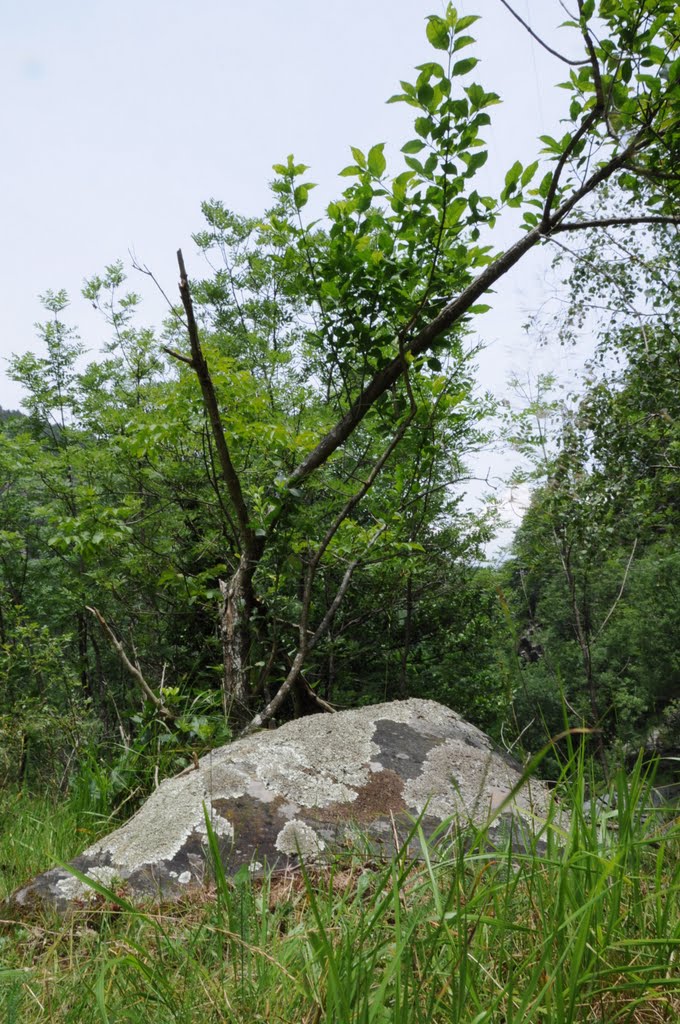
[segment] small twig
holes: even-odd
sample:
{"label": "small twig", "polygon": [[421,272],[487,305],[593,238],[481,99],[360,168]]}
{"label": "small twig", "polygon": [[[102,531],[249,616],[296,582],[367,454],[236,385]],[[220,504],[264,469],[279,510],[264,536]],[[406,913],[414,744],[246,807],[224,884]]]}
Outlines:
{"label": "small twig", "polygon": [[589,63],[589,59],[573,60],[566,57],[551,47],[541,39],[529,25],[510,5],[506,0],[499,0],[509,12],[523,27],[535,41],[548,52],[570,66],[581,66]]}
{"label": "small twig", "polygon": [[94,607],[86,606],[86,608],[97,620],[102,629],[108,637],[118,656],[125,668],[137,681],[143,693],[161,715],[168,720],[173,720],[175,716],[163,703],[153,691],[145,679],[139,667],[133,664],[129,659],[122,644],[115,635],[112,629],[98,610]]}
{"label": "small twig", "polygon": [[191,365],[195,371],[201,388],[205,410],[210,423],[223,477],[236,514],[241,544],[251,560],[256,563],[262,546],[250,525],[250,518],[242,488],[240,479],[232,461],[225,433],[221,420],[218,400],[212,378],[201,345],[188,278],[181,250],[177,250],[177,258],[180,274],[179,290],[186,316],[186,323],[191,349]]}
{"label": "small twig", "polygon": [[583,0],[577,0],[579,11],[582,35],[589,55],[589,61],[592,71],[597,103],[607,119],[607,127],[611,131],[608,118],[607,103],[604,92],[601,73],[592,38],[586,26],[585,20],[583,18]]}
{"label": "small twig", "polygon": [[[294,686],[301,672],[307,654],[326,633],[332,622],[335,614],[349,586],[353,573],[360,563],[360,559],[356,559],[350,565],[346,571],[336,593],[335,597],[321,623],[310,640],[300,645],[286,678],[275,695],[263,711],[255,715],[241,733],[242,737],[250,734],[265,725],[276,713]],[[367,549],[371,547],[387,527],[384,523],[367,544]]]}
{"label": "small twig", "polygon": [[173,350],[166,346],[163,346],[163,351],[165,352],[173,358],[186,364],[193,369],[196,367],[192,359],[181,354]]}
{"label": "small twig", "polygon": [[594,638],[594,642],[598,639],[614,612],[623,595],[629,572],[635,553],[638,541],[637,536],[634,541],[632,550],[627,563],[620,589],[617,596]]}
{"label": "small twig", "polygon": [[[354,572],[361,563],[361,559],[355,559],[349,566],[344,575],[336,594],[320,624],[307,644],[307,652],[311,651],[328,630],[348,589]],[[385,523],[374,535],[367,545],[366,551],[374,545],[387,528]]]}
{"label": "small twig", "polygon": [[543,232],[552,233],[559,221],[551,219],[551,210],[558,191],[561,176],[564,169],[580,142],[590,131],[602,116],[599,107],[594,107],[571,138],[565,149],[558,158],[555,170],[553,174],[545,201],[541,225]]}
{"label": "small twig", "polygon": [[155,275],[147,265],[140,264],[136,256],[132,250],[129,250],[129,255],[131,259],[133,269],[149,277],[152,281],[164,299],[168,307],[175,316],[181,320],[181,317],[177,316],[177,311],[176,307],[172,302]]}

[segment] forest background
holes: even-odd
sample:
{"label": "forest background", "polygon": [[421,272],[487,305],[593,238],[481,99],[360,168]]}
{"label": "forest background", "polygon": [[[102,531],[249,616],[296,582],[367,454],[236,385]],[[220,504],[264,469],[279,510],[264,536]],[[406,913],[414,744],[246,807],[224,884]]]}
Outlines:
{"label": "forest background", "polygon": [[[341,192],[320,220],[304,216],[314,188],[305,165],[291,158],[276,166],[270,205],[261,217],[247,218],[208,201],[188,270],[208,275],[189,280],[180,261],[181,301],[170,295],[163,327],[149,328],[120,262],[88,280],[83,293],[108,326],[106,353],[87,366],[64,291],[45,292],[41,350],[13,358],[9,375],[23,389],[23,412],[2,413],[0,571],[0,777],[5,785],[88,789],[95,804],[131,808],[158,780],[239,731],[303,713],[413,695],[442,700],[516,752],[535,750],[568,726],[587,727],[601,764],[634,758],[641,743],[672,751],[678,744],[678,369],[677,275],[678,15],[671,3],[585,4],[570,31],[584,52],[568,70],[564,134],[543,137],[537,159],[509,163],[493,195],[476,184],[489,154],[484,139],[498,97],[478,84],[471,29],[476,19],[450,9],[426,22],[431,57],[395,97],[416,117],[396,173],[389,170],[383,143],[353,151]],[[482,393],[475,382],[477,318],[486,312],[482,296],[532,248],[550,243],[567,300],[558,316],[533,328],[568,346],[586,329],[597,341],[579,386],[556,398],[547,379],[516,383],[513,402]],[[473,453],[502,441],[523,460],[514,483],[532,483],[532,502],[506,559],[491,567],[483,554],[496,526],[494,505],[471,512],[462,499]],[[495,243],[502,214],[517,228],[512,246]],[[548,777],[555,773],[559,749],[542,763]],[[137,280],[153,281],[149,268],[137,265]]]}

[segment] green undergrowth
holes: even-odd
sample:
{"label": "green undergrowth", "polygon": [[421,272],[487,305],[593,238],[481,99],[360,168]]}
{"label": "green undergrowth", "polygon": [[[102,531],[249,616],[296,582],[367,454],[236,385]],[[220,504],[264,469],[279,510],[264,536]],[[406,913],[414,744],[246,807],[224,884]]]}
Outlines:
{"label": "green undergrowth", "polygon": [[53,796],[30,795],[12,790],[0,791],[0,900],[36,874],[52,866],[58,861],[69,860],[113,827],[108,816],[80,806],[77,800],[59,800]]}
{"label": "green undergrowth", "polygon": [[[120,1024],[199,1024],[273,1022],[312,1024],[450,1024],[566,1024],[570,1022],[676,1022],[680,1017],[680,833],[678,822],[649,812],[648,782],[641,769],[618,776],[596,815],[583,810],[584,770],[571,782],[571,821],[547,832],[542,852],[490,852],[484,829],[434,845],[413,829],[421,855],[413,859],[404,849],[387,863],[350,860],[293,874],[252,879],[246,869],[229,880],[217,866],[212,884],[177,904],[141,908],[129,905],[123,895],[97,885],[91,904],[63,920],[53,916],[3,923],[0,940],[0,1021]],[[15,797],[2,802],[2,893],[84,845],[73,809]]]}

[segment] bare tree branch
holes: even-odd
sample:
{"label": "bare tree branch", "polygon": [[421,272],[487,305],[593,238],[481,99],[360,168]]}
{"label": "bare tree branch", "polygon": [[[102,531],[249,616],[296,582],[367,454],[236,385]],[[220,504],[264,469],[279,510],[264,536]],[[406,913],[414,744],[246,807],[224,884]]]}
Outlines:
{"label": "bare tree branch", "polygon": [[627,563],[620,589],[617,596],[594,638],[594,641],[596,641],[612,616],[623,595],[629,572],[635,553],[638,541],[637,536],[634,541],[631,553]]}
{"label": "bare tree branch", "polygon": [[641,215],[639,216],[604,218],[584,221],[562,222],[551,229],[551,236],[560,232],[582,230],[593,228],[603,228],[621,226],[631,226],[645,224],[676,226],[680,225],[680,216],[649,216]]}
{"label": "bare tree branch", "polygon": [[168,720],[174,720],[174,715],[163,703],[161,699],[155,694],[145,679],[138,665],[133,664],[129,659],[122,644],[115,635],[113,631],[97,608],[87,606],[87,610],[94,616],[109,639],[124,667],[136,680],[145,697],[151,702],[159,713]]}
{"label": "bare tree branch", "polygon": [[601,107],[595,106],[571,138],[563,153],[558,158],[545,201],[542,222],[542,226],[546,233],[550,230],[552,206],[556,196],[563,170],[575,151],[578,144],[598,122],[601,116]]}
{"label": "bare tree branch", "polygon": [[[296,683],[302,669],[307,654],[326,633],[349,587],[353,573],[361,563],[361,559],[355,559],[348,567],[333,600],[322,621],[309,642],[299,648],[286,678],[275,695],[266,707],[252,719],[242,732],[243,737],[263,727],[276,713]],[[373,545],[387,528],[384,523],[370,540],[367,549]]]}
{"label": "bare tree branch", "polygon": [[581,66],[589,63],[589,59],[575,60],[569,59],[548,45],[545,41],[541,39],[529,25],[511,6],[507,0],[499,0],[509,12],[523,27],[535,41],[548,52],[566,64],[572,66]]}
{"label": "bare tree branch", "polygon": [[[361,563],[362,559],[355,559],[350,564],[344,575],[340,585],[333,600],[316,631],[307,644],[307,651],[314,648],[327,632],[347,591],[354,572]],[[366,547],[366,551],[374,545],[387,528],[385,523],[373,536]]]}
{"label": "bare tree branch", "polygon": [[586,23],[583,17],[583,0],[577,0],[579,10],[581,29],[582,34],[589,56],[589,61],[593,74],[593,82],[595,89],[597,104],[601,112],[607,119],[607,127],[611,131],[608,115],[607,106],[607,99],[604,93],[601,72],[592,38],[586,26]]}
{"label": "bare tree branch", "polygon": [[194,368],[194,364],[192,359],[185,356],[173,350],[166,346],[163,346],[163,350],[170,356],[176,360],[180,361],[186,364],[192,368]]}
{"label": "bare tree branch", "polygon": [[249,516],[239,478],[232,461],[221,419],[217,397],[206,359],[203,354],[186,270],[181,250],[177,250],[177,256],[180,272],[179,289],[187,320],[187,327],[192,353],[191,364],[198,378],[212,431],[224,480],[236,514],[242,546],[248,557],[255,557],[259,552],[260,546],[254,532],[249,524]]}

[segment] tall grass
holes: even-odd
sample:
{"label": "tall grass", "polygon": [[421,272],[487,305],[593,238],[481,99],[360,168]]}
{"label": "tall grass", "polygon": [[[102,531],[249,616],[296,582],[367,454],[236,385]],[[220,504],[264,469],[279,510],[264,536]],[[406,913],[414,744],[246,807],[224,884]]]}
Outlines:
{"label": "tall grass", "polygon": [[[212,883],[177,905],[139,908],[99,884],[92,905],[63,920],[48,918],[7,925],[1,938],[0,1021],[174,1024],[275,1021],[323,1024],[570,1024],[574,1022],[677,1022],[680,1018],[680,830],[675,821],[663,821],[649,811],[649,779],[640,766],[629,775],[619,774],[598,812],[583,809],[591,780],[582,764],[571,781],[567,798],[573,810],[567,827],[547,830],[541,857],[534,851],[490,850],[486,830],[466,830],[439,844],[426,841],[415,822],[413,836],[421,855],[412,858],[405,845],[388,863],[340,861],[324,868],[254,880],[245,867],[233,880],[223,876],[213,835],[208,835],[214,869]],[[1,845],[3,859],[21,848]]]}
{"label": "tall grass", "polygon": [[0,901],[21,884],[60,861],[67,861],[111,828],[108,816],[92,810],[85,804],[63,799],[59,801],[53,796],[38,796],[11,789],[0,792]]}

